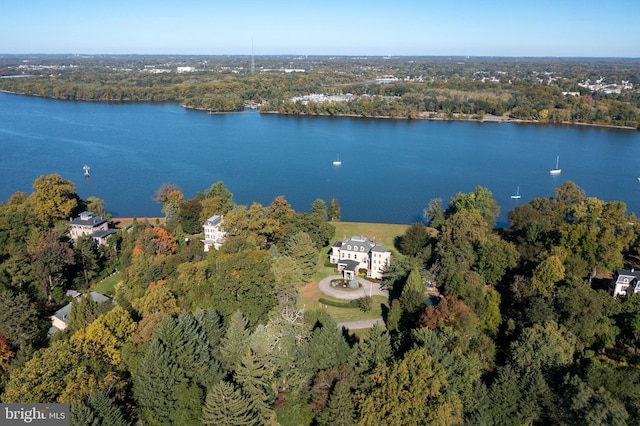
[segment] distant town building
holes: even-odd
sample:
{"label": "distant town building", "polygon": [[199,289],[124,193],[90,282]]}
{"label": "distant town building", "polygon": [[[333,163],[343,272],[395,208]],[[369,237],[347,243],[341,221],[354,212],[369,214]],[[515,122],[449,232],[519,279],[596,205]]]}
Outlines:
{"label": "distant town building", "polygon": [[207,220],[203,226],[204,230],[205,237],[202,241],[204,245],[204,251],[208,252],[212,246],[216,251],[224,242],[226,236],[226,232],[222,230],[223,217],[219,215],[214,215]]}
{"label": "distant town building", "polygon": [[96,246],[105,245],[108,236],[117,232],[115,229],[109,229],[108,226],[107,219],[102,217],[94,217],[92,212],[86,211],[81,213],[78,217],[70,221],[70,238],[75,242],[80,237],[86,235],[90,236]]}
{"label": "distant town building", "polygon": [[176,68],[178,73],[191,72],[195,72],[196,70],[196,68],[191,66],[181,66]]}
{"label": "distant town building", "polygon": [[376,243],[363,236],[354,236],[340,241],[336,241],[333,245],[330,254],[330,263],[336,264],[339,271],[342,272],[345,279],[351,279],[355,277],[359,270],[364,269],[368,278],[381,279],[384,272],[389,265],[391,253],[382,245]]}

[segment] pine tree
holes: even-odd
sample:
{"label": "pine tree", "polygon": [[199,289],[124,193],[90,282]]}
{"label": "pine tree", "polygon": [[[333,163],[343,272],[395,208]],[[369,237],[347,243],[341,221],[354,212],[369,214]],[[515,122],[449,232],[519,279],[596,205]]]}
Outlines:
{"label": "pine tree", "polygon": [[203,410],[202,424],[207,425],[212,425],[216,426],[220,425],[231,426],[251,426],[261,424],[254,418],[254,414],[251,410],[250,403],[240,390],[235,387],[234,385],[224,381],[220,381],[210,389],[206,397],[206,401]]}
{"label": "pine tree", "polygon": [[84,297],[80,298],[80,300],[73,300],[71,306],[69,316],[69,320],[67,325],[70,330],[76,331],[89,325],[98,317],[98,304],[92,298],[91,294],[88,294]]}
{"label": "pine tree", "polygon": [[247,351],[250,335],[247,329],[247,322],[241,312],[237,311],[230,319],[225,335],[221,340],[220,344],[221,362],[226,371],[233,372],[239,364],[243,356]]}
{"label": "pine tree", "polygon": [[163,320],[139,365],[134,380],[134,393],[145,416],[151,422],[190,424],[199,422],[200,408],[204,396],[200,389],[213,385],[222,379],[223,374],[216,359],[212,354],[212,345],[199,323],[192,315],[182,314],[176,319],[168,317]]}
{"label": "pine tree", "polygon": [[328,420],[327,424],[333,426],[352,426],[356,425],[356,421],[355,406],[351,392],[348,385],[342,381],[338,381],[335,386],[330,398],[328,409]]}
{"label": "pine tree", "polygon": [[425,308],[424,300],[425,302],[425,286],[417,268],[413,268],[409,275],[400,296],[400,304],[404,312],[411,314],[417,313],[417,312]]}
{"label": "pine tree", "polygon": [[101,426],[100,420],[96,417],[92,409],[87,405],[81,402],[72,402],[70,405],[69,416],[70,414],[70,426]]}
{"label": "pine tree", "polygon": [[327,319],[321,328],[317,328],[313,331],[311,339],[308,345],[309,349],[309,366],[317,371],[335,366],[345,365],[347,363],[351,350],[348,344],[345,340],[340,329],[337,327],[337,323],[332,319]]}
{"label": "pine tree", "polygon": [[328,215],[330,220],[334,222],[336,222],[340,221],[341,214],[341,210],[336,198],[335,197],[330,199],[328,210]]}
{"label": "pine tree", "polygon": [[89,404],[95,415],[99,419],[101,425],[118,426],[126,426],[130,424],[124,419],[121,411],[118,406],[114,404],[114,403],[102,393],[92,394]]}
{"label": "pine tree", "polygon": [[317,249],[312,240],[307,233],[301,231],[291,236],[286,245],[286,254],[295,260],[300,267],[303,276],[302,277],[305,282],[308,282],[312,277],[314,272],[315,272],[319,254]]}
{"label": "pine tree", "polygon": [[260,423],[268,425],[273,412],[270,404],[268,395],[269,387],[267,372],[263,365],[259,365],[252,351],[248,351],[242,358],[241,364],[237,367],[234,378],[236,382],[241,388],[244,394],[248,396],[252,406]]}
{"label": "pine tree", "polygon": [[371,374],[378,365],[385,364],[391,359],[392,355],[391,341],[389,333],[382,329],[380,325],[376,324],[367,332],[367,337],[359,342],[354,349],[354,355],[349,359],[351,366],[358,377],[365,378]]}

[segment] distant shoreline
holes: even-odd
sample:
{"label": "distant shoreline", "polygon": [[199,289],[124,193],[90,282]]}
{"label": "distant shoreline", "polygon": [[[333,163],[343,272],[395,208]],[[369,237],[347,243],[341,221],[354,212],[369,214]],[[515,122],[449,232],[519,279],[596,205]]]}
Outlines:
{"label": "distant shoreline", "polygon": [[[455,117],[431,116],[434,114],[443,114],[434,112],[422,112],[415,118],[383,116],[364,116],[356,114],[308,114],[304,113],[296,114],[286,114],[275,111],[257,111],[261,114],[271,114],[296,117],[339,117],[361,119],[373,119],[415,121],[423,120],[432,121],[495,123],[531,124],[542,125],[554,125],[590,127],[629,130],[639,131],[639,128],[628,126],[620,126],[608,124],[587,123],[567,121],[557,122],[515,119],[504,116],[498,116],[487,114],[480,119],[465,116],[464,118]],[[241,113],[243,111],[214,111],[204,108],[191,107],[177,101],[164,101],[160,102],[148,101],[129,101],[125,100],[111,101],[90,101],[61,99],[31,94],[0,90],[0,93],[4,93],[21,96],[30,96],[47,99],[76,102],[133,104],[154,103],[176,103],[184,109],[207,113],[212,115]]]}

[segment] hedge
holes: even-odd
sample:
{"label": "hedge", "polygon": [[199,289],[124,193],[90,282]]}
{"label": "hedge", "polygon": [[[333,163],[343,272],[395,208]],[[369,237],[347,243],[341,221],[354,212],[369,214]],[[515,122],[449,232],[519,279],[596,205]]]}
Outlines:
{"label": "hedge", "polygon": [[323,304],[335,307],[344,308],[359,308],[358,300],[357,299],[349,301],[350,302],[340,302],[329,300],[320,297],[319,302]]}

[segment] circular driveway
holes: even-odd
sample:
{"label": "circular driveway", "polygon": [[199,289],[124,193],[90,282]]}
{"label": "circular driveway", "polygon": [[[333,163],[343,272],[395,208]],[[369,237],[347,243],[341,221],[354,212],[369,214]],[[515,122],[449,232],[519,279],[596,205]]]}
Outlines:
{"label": "circular driveway", "polygon": [[318,284],[320,291],[327,295],[334,297],[334,298],[351,300],[372,295],[379,295],[387,297],[389,296],[388,290],[381,289],[379,284],[367,280],[361,277],[356,278],[361,285],[362,286],[356,289],[342,288],[336,288],[331,286],[331,281],[337,279],[343,279],[342,275],[334,275],[322,279]]}

